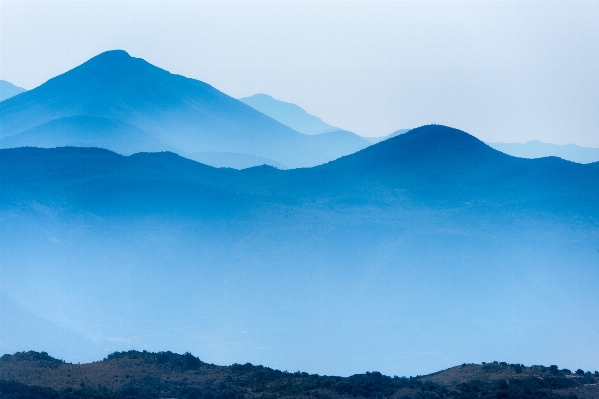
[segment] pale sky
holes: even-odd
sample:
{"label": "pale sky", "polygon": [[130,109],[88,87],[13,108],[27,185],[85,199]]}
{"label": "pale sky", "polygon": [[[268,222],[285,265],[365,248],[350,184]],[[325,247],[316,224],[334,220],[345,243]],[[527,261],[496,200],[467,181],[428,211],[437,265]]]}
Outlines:
{"label": "pale sky", "polygon": [[599,1],[477,1],[455,2],[410,1],[360,2],[332,1],[207,2],[79,1],[54,2],[0,1],[0,78],[30,89],[106,50],[123,49],[169,71],[201,80],[236,98],[262,92],[300,106],[331,124],[368,136],[385,135],[396,130],[434,122],[460,128],[486,141],[523,142],[534,139],[554,143],[599,147]]}

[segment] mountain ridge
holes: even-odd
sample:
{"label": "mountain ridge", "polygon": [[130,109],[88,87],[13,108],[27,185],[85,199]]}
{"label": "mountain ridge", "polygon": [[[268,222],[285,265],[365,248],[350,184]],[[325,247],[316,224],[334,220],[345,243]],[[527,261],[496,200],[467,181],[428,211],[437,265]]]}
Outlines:
{"label": "mountain ridge", "polygon": [[599,372],[572,371],[556,367],[532,366],[499,362],[476,364],[464,364],[429,375],[412,377],[389,377],[375,371],[343,377],[282,371],[249,363],[220,366],[206,363],[189,353],[181,355],[169,351],[155,353],[143,351],[114,352],[99,362],[77,365],[63,362],[45,353],[29,351],[0,357],[0,369],[4,377],[0,384],[0,391],[7,393],[35,393],[41,398],[72,394],[82,397],[145,397],[208,398],[212,397],[232,399],[269,397],[273,395],[285,398],[308,396],[339,398],[373,398],[380,397],[407,398],[423,396],[430,398],[487,398],[494,397],[523,398],[595,398],[598,393]]}
{"label": "mountain ridge", "polygon": [[0,150],[0,249],[2,253],[2,290],[50,321],[66,320],[71,329],[105,341],[110,351],[129,349],[199,351],[212,362],[227,364],[246,359],[284,369],[296,367],[326,373],[379,369],[391,374],[440,369],[451,365],[447,359],[507,358],[533,364],[553,362],[592,368],[597,342],[580,339],[562,340],[566,337],[598,329],[593,304],[597,296],[599,217],[599,168],[553,158],[519,159],[495,151],[463,131],[435,125],[421,127],[336,161],[316,167],[285,170],[262,166],[239,170],[209,167],[171,152],[137,153],[127,157],[99,148],[21,148]]}
{"label": "mountain ridge", "polygon": [[[3,125],[2,137],[12,136],[59,118],[82,116],[106,118],[131,125],[173,148],[182,155],[195,152],[240,153],[273,160],[289,167],[313,166],[363,148],[369,143],[358,143],[339,137],[331,143],[328,137],[304,135],[255,110],[251,107],[219,91],[207,83],[173,74],[152,65],[142,59],[132,57],[122,49],[105,52],[27,92],[0,103],[0,121]],[[112,148],[119,147],[113,143]]]}
{"label": "mountain ridge", "polygon": [[[568,198],[574,203],[588,203],[589,199],[582,193],[576,201],[573,192],[587,192],[591,199],[599,193],[594,184],[599,178],[596,168],[591,165],[576,164],[556,158],[546,158],[531,160],[512,157],[490,147],[474,137],[462,131],[437,125],[428,125],[374,145],[356,153],[316,167],[286,171],[265,168],[259,177],[253,169],[245,173],[221,171],[190,161],[177,163],[198,171],[196,175],[186,173],[171,175],[155,168],[174,157],[167,152],[152,154],[141,153],[119,159],[111,168],[113,174],[120,176],[119,168],[135,164],[136,159],[154,159],[159,162],[152,166],[153,173],[168,181],[188,176],[190,183],[195,182],[229,192],[234,196],[244,193],[254,196],[259,192],[263,195],[284,195],[288,198],[303,198],[307,195],[352,196],[375,199],[369,191],[373,186],[386,191],[401,188],[415,200],[437,201],[459,203],[466,197],[499,203],[507,202],[548,201],[552,198],[563,197],[556,205]],[[14,160],[1,162],[7,177],[19,162],[18,157],[27,152],[40,157],[58,160],[54,154],[82,154],[63,162],[76,163],[88,152],[78,149],[46,150],[0,150],[0,155]],[[114,161],[107,161],[103,169]],[[93,165],[86,161],[85,167]],[[212,181],[217,175],[222,177]]]}
{"label": "mountain ridge", "polygon": [[329,125],[316,116],[308,113],[298,105],[276,99],[266,94],[259,93],[248,97],[239,98],[239,100],[270,117],[295,130],[305,134],[317,134],[340,130],[342,129]]}

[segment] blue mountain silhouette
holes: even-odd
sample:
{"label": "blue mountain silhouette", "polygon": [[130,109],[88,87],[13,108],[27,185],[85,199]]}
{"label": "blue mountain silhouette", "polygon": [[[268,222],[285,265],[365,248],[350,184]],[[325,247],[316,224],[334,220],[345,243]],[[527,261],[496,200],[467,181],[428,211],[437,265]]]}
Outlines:
{"label": "blue mountain silhouette", "polygon": [[[89,192],[87,199],[95,201],[113,194],[120,198],[131,197],[126,206],[136,208],[157,198],[152,192],[162,192],[160,202],[165,209],[177,209],[175,202],[205,213],[214,211],[213,207],[203,208],[208,202],[222,210],[229,204],[247,204],[265,200],[262,196],[278,196],[292,202],[306,200],[350,198],[379,203],[382,191],[389,193],[400,189],[415,204],[454,206],[466,202],[483,202],[500,206],[515,205],[522,207],[548,207],[559,213],[568,212],[579,206],[594,215],[597,211],[594,200],[599,200],[598,170],[592,165],[576,164],[553,157],[532,160],[512,157],[494,149],[464,131],[437,125],[421,127],[371,146],[356,153],[313,168],[283,171],[272,168],[253,168],[246,171],[218,170],[177,156],[169,152],[136,154],[130,157],[123,157],[108,151],[99,149],[62,148],[51,151],[31,148],[2,151],[2,168],[4,172],[4,196],[22,191],[18,185],[9,190],[13,177],[23,175],[16,182],[32,178],[42,185],[29,194],[41,201],[67,186],[69,191],[82,184],[77,190],[78,196]],[[206,203],[191,198],[205,198]],[[119,200],[113,199],[109,204],[116,204]],[[114,185],[114,190],[105,185]]]}
{"label": "blue mountain silhouette", "polygon": [[278,100],[266,94],[259,93],[248,97],[240,98],[239,100],[262,113],[299,132],[307,134],[317,134],[341,130],[324,122],[319,118],[306,112],[304,109],[295,104]]}
{"label": "blue mountain silhouette", "polygon": [[16,95],[22,93],[26,91],[25,89],[14,85],[12,83],[2,80],[0,80],[0,101],[3,101]]}
{"label": "blue mountain silhouette", "polygon": [[[113,350],[192,350],[215,364],[250,361],[345,375],[374,367],[390,373],[435,370],[468,359],[510,357],[533,365],[542,356],[564,365],[574,360],[587,370],[596,360],[597,343],[562,337],[599,329],[596,310],[599,252],[599,168],[554,158],[518,159],[496,151],[465,132],[433,124],[418,128],[318,167],[282,170],[263,165],[242,170],[210,167],[170,152],[140,153],[126,157],[101,148],[17,148],[0,150],[0,250],[2,254],[2,285],[17,300],[51,321],[62,317],[81,335],[109,339]],[[68,337],[55,345],[70,351]],[[32,336],[12,331],[10,337]]]}
{"label": "blue mountain silhouette", "polygon": [[[3,126],[2,137],[15,136],[29,130],[22,145],[27,145],[34,134],[30,129],[46,124],[43,129],[45,142],[52,138],[52,132],[57,133],[56,145],[62,145],[61,132],[57,125],[56,130],[49,130],[48,122],[58,119],[77,116],[103,118],[133,126],[174,149],[180,154],[199,152],[228,153],[240,153],[273,160],[288,167],[313,166],[364,148],[368,144],[339,135],[332,137],[326,135],[308,136],[297,132],[203,82],[170,73],[154,66],[141,59],[132,57],[124,51],[116,50],[103,53],[75,68],[50,80],[38,87],[0,104],[0,122]],[[115,142],[110,148],[119,148],[127,145]],[[11,145],[19,145],[19,138],[15,137]],[[111,140],[118,140],[118,133]],[[140,145],[139,151],[147,151]]]}

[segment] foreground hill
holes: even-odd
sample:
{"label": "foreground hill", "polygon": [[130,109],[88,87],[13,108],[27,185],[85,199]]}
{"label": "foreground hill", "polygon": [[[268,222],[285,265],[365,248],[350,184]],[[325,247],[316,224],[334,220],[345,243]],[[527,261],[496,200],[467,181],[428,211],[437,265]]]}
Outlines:
{"label": "foreground hill", "polygon": [[[16,304],[61,328],[91,339],[106,353],[127,349],[202,351],[204,360],[221,364],[249,361],[282,369],[300,368],[311,372],[352,374],[373,368],[389,374],[427,373],[457,364],[499,358],[531,364],[553,364],[586,369],[595,367],[599,342],[586,338],[599,328],[596,305],[599,274],[599,168],[552,158],[532,160],[514,158],[495,150],[462,131],[435,125],[418,128],[337,160],[312,168],[281,170],[265,166],[240,170],[212,168],[169,152],[122,155],[99,148],[23,148],[0,150],[0,251],[2,255],[2,289]],[[56,343],[57,355],[74,362],[68,341]],[[16,339],[13,352],[34,347]],[[89,353],[80,361],[96,361],[104,355]],[[15,325],[10,337],[29,336]]]}
{"label": "foreground hill", "polygon": [[593,399],[599,397],[599,374],[578,370],[575,375],[568,370],[559,370],[556,366],[548,367],[539,366],[527,367],[518,364],[494,363],[480,365],[466,364],[428,376],[409,377],[389,377],[377,372],[353,375],[345,378],[296,372],[290,373],[250,364],[226,366],[207,364],[190,354],[180,355],[169,352],[157,353],[131,351],[113,353],[100,362],[85,364],[70,364],[53,358],[44,352],[23,352],[0,357],[0,391],[2,397],[53,398],[79,397],[84,398],[159,398],[163,397],[178,398],[234,399],[249,398],[295,398],[299,397],[338,398],[538,398],[558,399],[567,398]]}
{"label": "foreground hill", "polygon": [[[336,136],[332,139],[326,135],[310,136],[299,133],[203,82],[167,72],[117,49],[103,53],[75,68],[50,80],[38,87],[0,104],[0,122],[3,127],[1,136],[10,140],[0,144],[8,147],[25,146],[53,147],[67,145],[85,145],[115,149],[126,148],[125,153],[171,148],[183,155],[197,152],[236,153],[271,159],[288,167],[313,166],[364,148],[368,142],[344,141],[345,137]],[[92,128],[82,126],[78,118],[94,118]],[[134,144],[141,135],[140,146],[135,149]],[[76,132],[80,133],[81,139],[76,138]]]}

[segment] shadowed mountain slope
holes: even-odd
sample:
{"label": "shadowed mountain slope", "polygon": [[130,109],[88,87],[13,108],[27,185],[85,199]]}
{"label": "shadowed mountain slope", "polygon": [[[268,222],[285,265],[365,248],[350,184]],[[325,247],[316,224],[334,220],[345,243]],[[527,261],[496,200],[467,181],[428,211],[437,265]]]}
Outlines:
{"label": "shadowed mountain slope", "polygon": [[[131,57],[124,51],[117,50],[103,53],[75,68],[50,80],[36,88],[0,104],[0,122],[3,126],[2,137],[13,136],[45,123],[44,136],[50,139],[55,132],[57,145],[61,145],[62,132],[59,126],[46,124],[57,119],[78,116],[105,118],[133,126],[174,148],[181,154],[196,152],[212,152],[239,153],[270,159],[290,167],[313,166],[364,148],[364,145],[349,144],[343,141],[329,141],[299,133],[233,98],[200,81],[173,74],[152,65],[141,59]],[[116,148],[124,144],[113,142],[110,148]],[[13,145],[19,143],[16,137]],[[138,151],[145,150],[141,145]]]}

